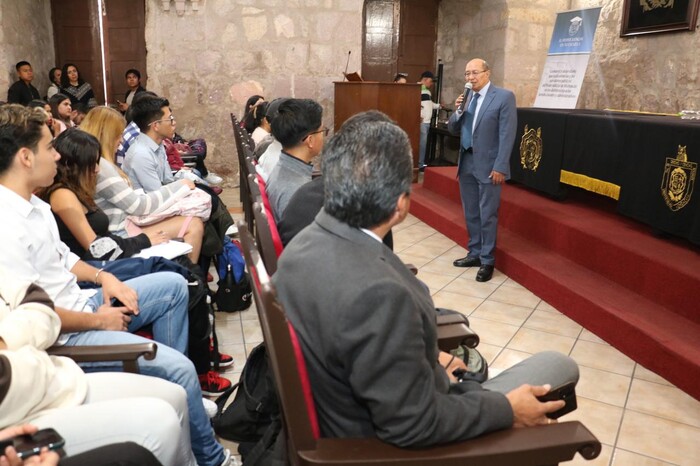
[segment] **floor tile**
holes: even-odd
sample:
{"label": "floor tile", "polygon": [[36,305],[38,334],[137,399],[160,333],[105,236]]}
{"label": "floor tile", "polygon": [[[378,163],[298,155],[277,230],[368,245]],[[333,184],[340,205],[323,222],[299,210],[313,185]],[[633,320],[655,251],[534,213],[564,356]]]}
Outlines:
{"label": "floor tile", "polygon": [[493,301],[486,299],[472,314],[473,316],[485,319],[504,323],[520,327],[527,319],[533,311],[529,308]]}
{"label": "floor tile", "polygon": [[700,401],[696,400],[676,387],[659,384],[639,379],[633,379],[626,409],[645,413],[687,424],[700,428]]}
{"label": "floor tile", "polygon": [[532,355],[531,353],[527,353],[506,348],[501,351],[501,352],[496,359],[490,366],[489,369],[492,369],[501,371],[505,370],[526,359]]}
{"label": "floor tile", "polygon": [[438,257],[429,262],[420,268],[420,271],[426,271],[434,273],[439,273],[447,275],[453,277],[457,277],[463,274],[467,269],[455,267],[452,265],[452,261],[448,258],[442,257]]}
{"label": "floor tile", "polygon": [[518,330],[517,326],[510,325],[499,322],[485,320],[485,319],[474,317],[470,317],[470,327],[479,335],[481,342],[503,347],[506,346]]}
{"label": "floor tile", "polygon": [[622,375],[631,376],[633,372],[635,364],[632,360],[611,346],[585,341],[579,340],[574,347],[570,355],[576,360],[578,364],[590,367],[620,374]]}
{"label": "floor tile", "polygon": [[684,424],[633,411],[627,409],[623,420],[617,446],[625,450],[637,453],[664,461],[685,466],[695,466],[700,464],[700,449],[697,445],[700,441],[700,429]]}
{"label": "floor tile", "polygon": [[491,300],[497,301],[505,303],[519,305],[525,307],[529,307],[533,309],[541,301],[538,297],[528,290],[523,288],[522,289],[514,287],[500,286],[490,297]]}
{"label": "floor tile", "polygon": [[402,261],[406,264],[411,264],[419,268],[423,266],[432,260],[432,258],[426,258],[403,252],[397,254]]}
{"label": "floor tile", "polygon": [[505,286],[518,289],[525,290],[527,289],[522,285],[511,278],[507,278],[502,284],[502,286]]}
{"label": "floor tile", "polygon": [[614,406],[577,395],[577,410],[564,416],[559,419],[561,421],[577,420],[583,423],[596,437],[600,442],[610,446],[615,445],[615,442],[622,417],[623,412],[622,408]]}
{"label": "floor tile", "polygon": [[417,276],[417,278],[428,286],[430,290],[431,295],[433,295],[445,287],[449,283],[453,280],[453,277],[448,276],[443,274],[439,274],[425,271],[420,271]]}
{"label": "floor tile", "polygon": [[536,308],[536,310],[541,311],[551,312],[561,314],[561,312],[548,303],[543,300],[541,300],[538,304]]}
{"label": "floor tile", "polygon": [[672,384],[668,381],[662,377],[648,369],[637,363],[634,374],[634,378],[640,379],[661,384],[666,385],[672,386]]}
{"label": "floor tile", "polygon": [[608,345],[609,347],[609,344],[599,337],[594,334],[588,330],[584,328],[581,333],[579,337],[580,340],[588,341],[601,344]]}
{"label": "floor tile", "polygon": [[444,288],[447,291],[474,297],[485,298],[489,297],[499,286],[499,285],[488,282],[483,283],[481,282],[476,282],[473,278],[469,278],[462,276],[456,278]]}
{"label": "floor tile", "polygon": [[473,310],[483,302],[483,299],[471,297],[449,292],[442,290],[444,291],[439,291],[433,295],[433,299],[435,307],[450,309],[460,312],[466,315],[471,314]]}
{"label": "floor tile", "polygon": [[576,340],[572,338],[527,328],[521,328],[506,347],[508,348],[533,354],[543,351],[556,351],[568,355]]}
{"label": "floor tile", "polygon": [[653,458],[630,452],[617,448],[616,448],[613,454],[613,458],[611,466],[675,466],[674,463],[670,463]]}
{"label": "floor tile", "polygon": [[225,376],[230,379],[228,373],[236,372],[240,372],[245,364],[247,357],[245,349],[245,345],[243,343],[237,344],[223,344],[219,343],[219,350],[220,352],[228,354],[232,356],[234,360],[234,364],[230,367],[225,369],[222,373],[222,375],[226,374]]}
{"label": "floor tile", "polygon": [[430,259],[440,255],[448,250],[450,246],[438,245],[434,245],[430,244],[430,238],[412,245],[400,252]]}
{"label": "floor tile", "polygon": [[535,310],[523,325],[525,327],[550,333],[576,338],[581,333],[582,327],[564,315],[560,315],[549,312]]}
{"label": "floor tile", "polygon": [[220,344],[240,344],[244,343],[241,322],[239,321],[219,321],[217,318],[216,325],[216,331]]}
{"label": "floor tile", "polygon": [[259,343],[263,341],[263,337],[262,330],[258,321],[248,320],[242,322],[243,334],[244,340],[246,344],[253,343]]}
{"label": "floor tile", "polygon": [[631,382],[631,377],[621,375],[584,366],[579,366],[580,377],[576,389],[577,396],[582,396],[586,398],[602,402],[619,407],[624,407],[626,402]]}

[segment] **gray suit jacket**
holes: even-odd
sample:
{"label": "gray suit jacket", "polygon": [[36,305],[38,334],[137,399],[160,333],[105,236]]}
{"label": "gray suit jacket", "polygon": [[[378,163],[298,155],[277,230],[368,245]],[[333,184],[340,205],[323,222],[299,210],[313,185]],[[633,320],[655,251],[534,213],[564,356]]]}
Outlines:
{"label": "gray suit jacket", "polygon": [[398,257],[382,244],[361,231],[338,221],[322,210],[313,223],[296,236],[282,254],[273,282],[290,321],[298,333],[307,365],[322,434],[326,437],[375,437],[400,446],[426,446],[470,438],[491,431],[510,427],[513,421],[511,406],[503,394],[485,390],[477,383],[459,384],[460,395],[454,393],[443,368],[439,365],[434,305],[429,295]]}
{"label": "gray suit jacket", "polygon": [[[488,176],[492,170],[505,174],[506,179],[510,179],[510,160],[517,129],[517,109],[514,95],[511,91],[496,87],[492,82],[486,95],[482,97],[483,100],[474,127],[472,141],[474,164],[474,171],[473,175],[483,183],[490,183]],[[448,122],[448,130],[454,134],[460,135],[462,125],[467,111],[458,116],[454,111]],[[460,155],[458,173],[461,173],[463,159]]]}

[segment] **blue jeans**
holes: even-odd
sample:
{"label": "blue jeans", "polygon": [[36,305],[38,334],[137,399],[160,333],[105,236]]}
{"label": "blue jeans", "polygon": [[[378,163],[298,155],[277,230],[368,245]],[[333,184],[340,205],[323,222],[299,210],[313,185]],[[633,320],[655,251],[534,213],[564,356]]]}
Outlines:
{"label": "blue jeans", "polygon": [[[128,331],[135,331],[144,326],[152,324],[154,339],[159,343],[156,357],[153,361],[139,360],[139,369],[142,374],[161,378],[182,386],[186,391],[193,452],[200,466],[219,466],[224,458],[223,447],[215,440],[213,430],[202,403],[202,393],[193,364],[184,354],[188,344],[188,321],[187,317],[188,293],[185,279],[178,274],[170,272],[158,272],[124,282],[137,292],[140,312],[138,316],[133,316]],[[104,345],[142,343],[150,341],[127,332],[93,330],[72,334],[65,345],[71,346]],[[120,371],[123,367],[118,363],[105,362],[80,364],[87,371]],[[97,309],[103,302],[102,289],[88,301],[87,306]]]}
{"label": "blue jeans", "polygon": [[420,129],[419,152],[419,168],[425,165],[426,156],[427,142],[430,125],[429,123],[421,123]]}

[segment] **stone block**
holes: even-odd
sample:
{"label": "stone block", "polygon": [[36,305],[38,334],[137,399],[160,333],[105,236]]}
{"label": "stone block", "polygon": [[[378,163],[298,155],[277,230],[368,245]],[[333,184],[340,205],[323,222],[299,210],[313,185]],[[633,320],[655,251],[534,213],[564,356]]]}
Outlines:
{"label": "stone block", "polygon": [[263,16],[244,16],[242,19],[245,37],[248,42],[254,42],[260,40],[267,33],[268,27],[267,17]]}
{"label": "stone block", "polygon": [[277,37],[292,38],[295,34],[295,26],[293,20],[289,16],[283,15],[277,15],[274,19],[274,24]]}

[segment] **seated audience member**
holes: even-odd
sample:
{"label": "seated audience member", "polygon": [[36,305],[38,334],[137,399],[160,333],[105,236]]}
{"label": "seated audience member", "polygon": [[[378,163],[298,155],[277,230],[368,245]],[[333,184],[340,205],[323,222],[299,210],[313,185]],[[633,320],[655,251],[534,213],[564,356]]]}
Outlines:
{"label": "seated audience member", "polygon": [[[255,171],[267,182],[270,174],[279,160],[279,157],[282,150],[282,146],[276,139],[271,132],[258,144],[254,147],[253,155],[259,161]],[[280,98],[272,101],[268,106],[266,113],[266,119],[270,125],[270,131],[272,122],[278,114],[279,105],[287,99]]]}
{"label": "seated audience member", "polygon": [[49,72],[48,76],[50,84],[47,90],[46,99],[50,99],[54,94],[60,93],[61,79],[61,69],[57,67],[53,67]]}
{"label": "seated audience member", "polygon": [[[296,330],[306,362],[323,437],[376,437],[401,447],[421,447],[468,439],[494,430],[550,423],[545,414],[564,407],[563,401],[541,403],[535,397],[547,393],[550,387],[578,381],[578,368],[572,359],[554,352],[539,353],[482,384],[471,381],[451,384],[446,370],[439,364],[434,305],[428,292],[395,254],[381,243],[381,238],[408,215],[412,173],[411,149],[407,135],[393,123],[377,121],[359,125],[352,125],[338,132],[325,146],[322,166],[325,188],[324,207],[310,226],[297,235],[282,254],[273,281],[290,322]],[[325,251],[321,261],[311,250]]]}
{"label": "seated audience member", "polygon": [[[134,191],[127,176],[114,162],[115,147],[124,128],[125,120],[118,111],[108,107],[97,107],[90,111],[83,122],[80,129],[96,137],[100,143],[101,151],[95,196],[96,206],[106,214],[109,220],[109,232],[121,236],[127,236],[127,215],[140,216],[149,215],[156,211],[173,197],[195,188],[194,182],[187,180],[179,180],[150,193],[138,193]],[[192,261],[196,263],[200,253],[204,228],[202,221],[196,217],[188,221],[185,217],[175,216],[147,226],[141,227],[142,231],[152,238],[162,233],[169,238],[183,237],[185,242],[191,245],[193,249],[189,256]]]}
{"label": "seated audience member", "polygon": [[71,119],[72,109],[70,98],[63,94],[59,93],[52,96],[49,100],[49,105],[51,109],[51,113],[54,121],[58,123],[58,132],[54,134],[56,136],[67,129],[73,127],[74,125]]}
{"label": "seated audience member", "polygon": [[140,133],[134,140],[126,153],[122,168],[136,188],[140,188],[147,192],[157,191],[164,185],[172,183],[174,179],[167,161],[163,140],[174,136],[176,120],[170,109],[168,100],[160,97],[142,98],[133,104],[132,113],[133,120],[140,129]]}
{"label": "seated audience member", "polygon": [[134,97],[139,94],[147,90],[141,86],[141,75],[139,71],[135,69],[130,69],[125,72],[125,77],[127,88],[128,88],[125,94],[124,102],[117,100],[119,110],[124,114],[132,103]]}
{"label": "seated audience member", "polygon": [[124,257],[129,257],[152,245],[168,241],[169,237],[164,231],[151,229],[149,234],[143,233],[131,238],[124,238],[109,232],[109,218],[95,203],[94,198],[101,157],[100,143],[93,135],[78,129],[69,129],[54,140],[54,148],[60,155],[57,174],[52,185],[38,193],[39,197],[50,205],[58,226],[60,240],[67,245],[72,252],[84,260],[113,260]]}
{"label": "seated audience member", "polygon": [[47,102],[43,100],[39,100],[35,99],[30,102],[27,106],[30,108],[40,108],[44,110],[46,114],[47,118],[46,123],[49,128],[51,132],[54,136],[58,135],[60,130],[60,125],[58,121],[54,120],[51,107]]}
{"label": "seated audience member", "polygon": [[393,82],[399,84],[403,84],[407,83],[407,74],[405,73],[397,73],[394,78]]}
{"label": "seated audience member", "polygon": [[308,99],[289,99],[279,105],[277,114],[272,121],[272,132],[283,148],[278,162],[270,174],[266,187],[273,213],[275,222],[279,221],[283,214],[289,200],[297,189],[312,179],[312,159],[321,152],[328,129],[322,126],[322,107],[315,101]]}
{"label": "seated audience member", "polygon": [[[0,106],[0,208],[4,214],[5,227],[0,230],[0,266],[10,270],[18,280],[35,283],[43,288],[56,305],[56,311],[61,320],[61,335],[57,344],[71,346],[137,343],[149,341],[130,333],[150,324],[155,341],[160,342],[155,360],[139,360],[140,373],[166,379],[183,387],[186,391],[192,449],[199,465],[227,465],[230,456],[216,440],[202,402],[202,393],[192,364],[184,354],[188,341],[188,324],[187,315],[188,297],[187,284],[182,276],[168,272],[160,272],[122,282],[107,271],[90,266],[71,253],[58,237],[58,228],[48,205],[32,194],[36,190],[49,186],[57,172],[56,165],[59,155],[52,147],[52,138],[41,111],[14,105]],[[86,363],[93,369],[112,371],[120,369],[117,363]],[[99,289],[80,290],[77,280],[95,283]]]}
{"label": "seated audience member", "polygon": [[250,96],[246,102],[245,107],[244,114],[240,121],[241,127],[245,129],[250,134],[254,131],[254,127],[252,127],[252,119],[250,118],[250,114],[253,108],[257,105],[265,100],[263,96],[258,95]]}
{"label": "seated audience member", "polygon": [[44,351],[55,343],[61,329],[61,322],[48,295],[38,286],[15,278],[13,270],[0,267],[0,376],[0,428],[29,422],[40,428],[55,428],[66,441],[64,449],[68,455],[74,455],[111,443],[113,438],[140,443],[151,451],[165,464],[175,465],[184,464],[194,465],[195,461],[189,446],[189,427],[185,420],[187,411],[185,392],[181,387],[161,379],[141,375],[122,373],[97,373],[85,374],[75,362],[65,357],[50,356]]}
{"label": "seated audience member", "polygon": [[270,125],[266,119],[266,113],[269,104],[266,102],[262,102],[253,108],[251,114],[253,118],[253,124],[254,130],[250,136],[256,145],[260,143],[271,131]]}
{"label": "seated audience member", "polygon": [[21,61],[16,64],[16,70],[18,75],[18,79],[8,90],[7,99],[7,103],[15,103],[26,106],[32,100],[41,98],[39,92],[31,83],[34,77],[31,65],[26,61]]}
{"label": "seated audience member", "polygon": [[74,64],[68,63],[63,65],[61,72],[61,93],[70,97],[72,106],[80,103],[91,109],[97,105],[93,89],[89,83],[84,81],[80,76],[78,68]]}
{"label": "seated audience member", "polygon": [[[125,155],[134,139],[140,134],[140,130],[133,120],[131,106],[127,110],[124,116],[126,119],[127,124],[123,131],[121,139],[116,153],[115,162],[119,168],[122,166]],[[148,97],[157,97],[156,93],[149,91],[145,91],[136,96],[135,96],[132,102]]]}
{"label": "seated audience member", "polygon": [[78,104],[72,105],[71,118],[74,127],[79,127],[86,115],[89,110],[86,105],[80,103],[76,103]]}

